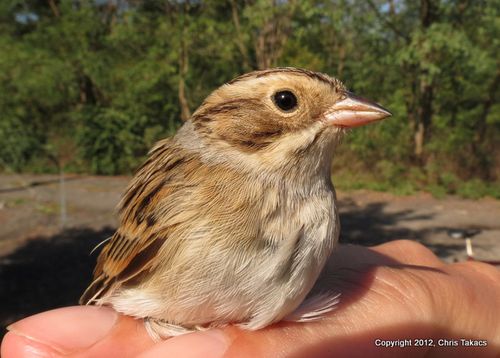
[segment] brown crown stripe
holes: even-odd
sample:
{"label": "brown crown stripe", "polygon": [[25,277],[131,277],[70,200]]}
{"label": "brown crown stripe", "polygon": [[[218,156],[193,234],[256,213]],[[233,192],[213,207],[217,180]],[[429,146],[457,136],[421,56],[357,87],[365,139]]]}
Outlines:
{"label": "brown crown stripe", "polygon": [[341,82],[328,76],[324,74],[311,71],[303,69],[290,67],[280,67],[271,69],[254,71],[249,73],[244,74],[233,79],[226,84],[232,84],[246,79],[253,78],[259,78],[278,73],[292,73],[306,76],[313,79],[318,80],[327,84],[333,87],[339,88],[337,87],[343,88]]}

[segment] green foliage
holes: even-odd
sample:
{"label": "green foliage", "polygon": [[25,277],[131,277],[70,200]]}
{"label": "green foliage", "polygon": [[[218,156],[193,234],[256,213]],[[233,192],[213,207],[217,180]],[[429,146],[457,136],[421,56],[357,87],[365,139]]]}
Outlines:
{"label": "green foliage", "polygon": [[[342,188],[366,187],[378,190],[389,190],[404,194],[424,189],[436,195],[457,194],[469,197],[488,195],[498,196],[500,175],[500,111],[499,96],[500,0],[474,1],[432,1],[428,13],[423,12],[422,1],[345,0],[283,1],[206,0],[189,2],[164,0],[107,2],[62,0],[58,1],[6,0],[0,3],[0,151],[0,168],[13,171],[55,172],[61,169],[102,174],[129,173],[138,165],[155,141],[173,133],[181,124],[181,95],[192,112],[213,89],[240,73],[266,66],[297,66],[325,72],[342,79],[350,90],[378,101],[393,112],[393,117],[381,123],[352,131],[337,153],[334,177]],[[417,127],[425,121],[422,153],[416,150]]]}
{"label": "green foliage", "polygon": [[83,113],[79,121],[79,125],[76,134],[77,146],[82,149],[81,156],[90,163],[90,171],[99,174],[115,174],[125,171],[136,163],[130,161],[135,159],[137,154],[144,152],[144,148],[141,148],[141,136],[138,134],[142,125],[141,121],[135,118],[131,118],[125,113],[112,109],[106,108],[102,109],[92,109]]}
{"label": "green foliage", "polygon": [[500,185],[492,183],[485,183],[484,181],[477,179],[474,179],[461,183],[457,190],[457,194],[463,197],[474,199],[480,198],[484,196],[490,196],[495,198],[500,199]]}

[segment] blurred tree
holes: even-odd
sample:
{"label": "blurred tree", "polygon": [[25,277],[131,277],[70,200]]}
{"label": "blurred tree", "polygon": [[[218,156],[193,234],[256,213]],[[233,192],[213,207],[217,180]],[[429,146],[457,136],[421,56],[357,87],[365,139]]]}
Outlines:
{"label": "blurred tree", "polygon": [[341,78],[351,90],[378,100],[394,112],[394,117],[378,125],[356,130],[338,153],[337,167],[395,185],[395,180],[407,181],[417,185],[451,185],[459,180],[478,178],[497,183],[500,176],[500,129],[499,82],[500,0],[367,0],[229,0],[225,1],[209,0],[5,0],[0,3],[0,132],[0,165],[11,170],[52,171],[68,170],[106,174],[129,172],[136,167],[152,144],[160,138],[173,133],[210,91],[241,72],[274,66],[297,66],[325,72]]}

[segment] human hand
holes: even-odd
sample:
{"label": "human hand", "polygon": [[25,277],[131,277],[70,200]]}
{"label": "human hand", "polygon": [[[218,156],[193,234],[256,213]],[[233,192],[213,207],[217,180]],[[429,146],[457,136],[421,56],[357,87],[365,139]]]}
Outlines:
{"label": "human hand", "polygon": [[[497,315],[500,310],[500,272],[490,265],[473,262],[446,264],[421,245],[410,241],[395,241],[371,248],[348,245],[339,247],[314,289],[319,290],[331,289],[341,293],[341,300],[337,309],[322,321],[309,323],[280,323],[255,332],[240,330],[234,327],[198,332],[169,339],[155,344],[148,336],[141,321],[120,315],[108,308],[88,307],[69,307],[46,312],[25,319],[13,324],[2,342],[1,357],[137,357],[263,357],[395,356],[414,357],[428,357],[448,355],[478,357],[498,356],[500,349],[500,322]],[[376,341],[410,340],[412,346],[404,348],[390,348],[377,346]],[[487,347],[466,347],[461,340],[487,341]],[[444,339],[459,346],[453,347],[438,346]],[[430,343],[431,339],[434,346],[415,347],[416,343]]]}

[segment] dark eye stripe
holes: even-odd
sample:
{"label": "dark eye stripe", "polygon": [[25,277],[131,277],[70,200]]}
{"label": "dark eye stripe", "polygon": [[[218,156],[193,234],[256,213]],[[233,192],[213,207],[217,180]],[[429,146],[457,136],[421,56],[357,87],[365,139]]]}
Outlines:
{"label": "dark eye stripe", "polygon": [[336,89],[341,90],[345,90],[344,86],[338,79],[332,78],[325,74],[298,68],[287,67],[277,68],[262,70],[255,71],[241,75],[228,82],[228,84],[232,84],[237,82],[251,78],[260,78],[264,77],[278,73],[289,73],[293,74],[302,75],[322,82]]}

